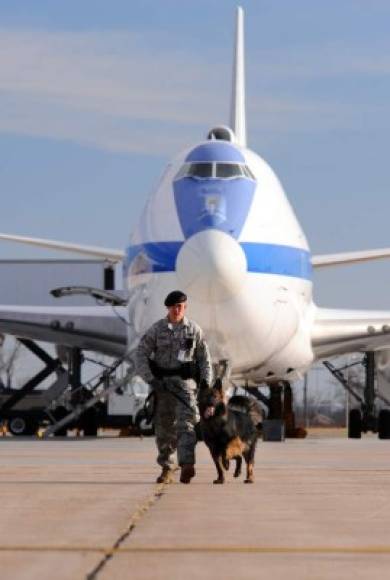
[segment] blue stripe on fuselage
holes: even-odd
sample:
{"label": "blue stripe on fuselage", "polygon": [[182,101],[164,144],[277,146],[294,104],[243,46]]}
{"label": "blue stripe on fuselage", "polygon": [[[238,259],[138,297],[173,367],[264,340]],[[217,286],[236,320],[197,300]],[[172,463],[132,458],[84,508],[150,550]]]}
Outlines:
{"label": "blue stripe on fuselage", "polygon": [[[246,256],[248,268],[248,272],[288,276],[311,280],[312,269],[310,253],[303,249],[284,245],[250,242],[241,242],[240,244]],[[127,274],[133,275],[157,272],[174,272],[177,256],[184,242],[150,242],[128,247],[124,267]]]}
{"label": "blue stripe on fuselage", "polygon": [[249,272],[265,273],[291,276],[310,280],[312,276],[311,256],[309,252],[299,248],[281,245],[246,242],[240,244],[244,251],[247,261],[247,267]]}

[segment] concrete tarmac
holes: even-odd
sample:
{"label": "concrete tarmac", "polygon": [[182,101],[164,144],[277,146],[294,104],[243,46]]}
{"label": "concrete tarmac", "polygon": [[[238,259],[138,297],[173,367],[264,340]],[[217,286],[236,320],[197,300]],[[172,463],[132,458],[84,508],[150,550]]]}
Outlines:
{"label": "concrete tarmac", "polygon": [[368,435],[361,440],[347,440],[342,432],[311,433],[307,440],[289,440],[283,443],[259,443],[256,459],[255,485],[247,485],[229,475],[225,486],[212,485],[216,473],[204,444],[198,446],[197,476],[191,484],[155,485],[157,472],[153,439],[120,439],[116,438],[39,440],[12,438],[0,438],[0,488],[1,492],[0,555],[2,580],[47,579],[65,580],[86,579],[118,579],[169,580],[221,578],[228,580],[264,578],[296,580],[349,579],[386,579],[390,577],[390,443]]}

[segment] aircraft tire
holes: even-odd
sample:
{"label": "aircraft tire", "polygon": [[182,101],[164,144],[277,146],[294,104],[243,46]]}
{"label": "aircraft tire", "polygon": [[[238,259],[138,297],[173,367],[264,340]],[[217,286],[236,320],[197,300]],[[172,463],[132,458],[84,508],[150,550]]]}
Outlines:
{"label": "aircraft tire", "polygon": [[11,434],[15,436],[28,436],[35,435],[38,427],[38,424],[34,421],[25,417],[21,416],[15,416],[8,420],[8,429]]}
{"label": "aircraft tire", "polygon": [[378,438],[381,439],[390,439],[390,410],[386,409],[382,409],[379,413],[378,422]]}
{"label": "aircraft tire", "polygon": [[353,409],[349,411],[348,434],[348,438],[359,439],[361,438],[362,430],[362,420],[361,411],[358,409]]}

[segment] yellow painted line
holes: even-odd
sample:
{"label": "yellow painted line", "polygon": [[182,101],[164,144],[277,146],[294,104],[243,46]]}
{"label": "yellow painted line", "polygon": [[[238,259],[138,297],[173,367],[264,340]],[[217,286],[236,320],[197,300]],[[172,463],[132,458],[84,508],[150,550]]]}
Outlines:
{"label": "yellow painted line", "polygon": [[390,546],[358,546],[352,547],[342,546],[338,547],[334,546],[304,546],[300,547],[290,546],[180,546],[131,546],[114,548],[101,546],[43,545],[32,546],[20,545],[0,546],[0,552],[88,552],[109,554],[142,553],[152,554],[175,553],[231,553],[286,554],[383,554],[390,555]]}
{"label": "yellow painted line", "polygon": [[333,547],[329,546],[298,547],[284,546],[185,546],[181,547],[167,546],[160,547],[138,546],[132,546],[128,547],[120,548],[116,552],[147,553],[162,553],[166,552],[183,553],[187,552],[194,553],[236,553],[285,554],[308,554],[312,553],[335,554],[366,554],[390,554],[390,546]]}

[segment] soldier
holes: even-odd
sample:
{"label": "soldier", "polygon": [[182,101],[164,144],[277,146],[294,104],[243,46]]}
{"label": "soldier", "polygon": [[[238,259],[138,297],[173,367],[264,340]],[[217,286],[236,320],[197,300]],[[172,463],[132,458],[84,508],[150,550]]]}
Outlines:
{"label": "soldier", "polygon": [[163,469],[157,480],[158,484],[172,482],[173,464],[173,456],[176,449],[181,470],[180,481],[188,484],[195,474],[195,451],[196,439],[195,426],[199,419],[196,395],[197,382],[210,385],[212,369],[209,350],[199,326],[194,322],[186,318],[187,297],[182,291],[172,291],[166,298],[164,303],[168,311],[167,316],[153,324],[142,338],[137,349],[137,372],[147,383],[151,384],[156,394],[156,408],[154,422],[158,453],[157,462]]}

